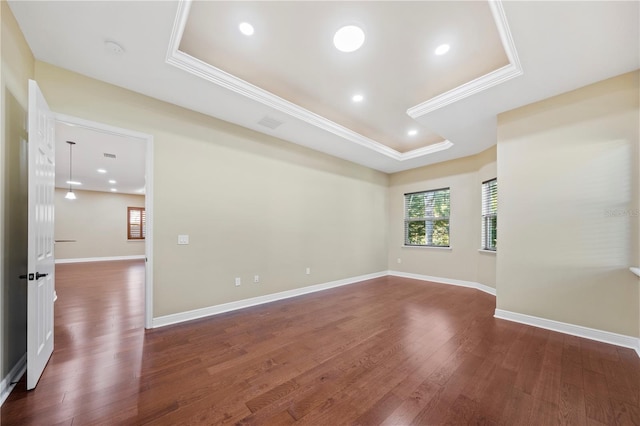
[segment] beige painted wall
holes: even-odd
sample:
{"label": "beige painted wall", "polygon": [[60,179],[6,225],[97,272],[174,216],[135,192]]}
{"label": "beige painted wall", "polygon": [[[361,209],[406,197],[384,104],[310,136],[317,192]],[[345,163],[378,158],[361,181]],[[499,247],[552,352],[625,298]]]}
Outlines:
{"label": "beige painted wall", "polygon": [[631,336],[639,336],[639,287],[637,278],[627,269],[639,260],[639,217],[638,146],[639,142],[638,71],[601,82],[503,114],[499,116],[498,165],[500,225],[498,229],[499,250],[497,256],[497,308]]}
{"label": "beige painted wall", "polygon": [[[37,61],[36,77],[53,111],[150,134],[154,136],[154,188],[153,193],[154,237],[154,316],[161,316],[340,279],[387,270],[387,175],[166,103],[162,102]],[[190,245],[177,245],[177,234],[190,234]],[[242,277],[242,286],[234,286],[234,277]],[[260,276],[260,284],[252,283],[255,274]],[[311,275],[304,274],[307,267],[311,267]]]}
{"label": "beige painted wall", "polygon": [[4,378],[26,352],[26,284],[17,277],[25,273],[27,268],[27,172],[27,147],[26,114],[28,94],[28,79],[34,75],[34,59],[13,15],[6,2],[2,1],[0,7],[1,31],[0,41],[1,59],[0,81],[1,95],[0,115],[2,120],[0,135],[0,174],[2,181],[0,185],[0,264],[1,285],[0,290],[0,381]]}
{"label": "beige painted wall", "polygon": [[107,193],[103,192],[74,190],[77,196],[77,200],[68,200],[64,198],[67,190],[56,188],[55,195],[55,210],[56,214],[55,229],[55,240],[76,240],[72,242],[57,242],[55,248],[55,259],[69,259],[145,255],[144,240],[134,241],[127,241],[127,207],[144,207],[145,197],[140,195]]}
{"label": "beige painted wall", "polygon": [[[482,182],[496,177],[496,149],[494,147],[476,155],[394,174],[390,176],[389,197],[389,269],[409,273],[475,282],[495,288],[496,254],[477,251],[481,248],[481,186]],[[451,249],[433,248],[404,247],[404,193],[451,187],[450,239]],[[398,263],[398,257],[403,263]]]}
{"label": "beige painted wall", "polygon": [[[605,82],[501,115],[499,147],[474,156],[389,176],[36,61],[35,74],[52,108],[58,112],[152,134],[155,141],[155,244],[155,317],[163,315],[388,269],[476,282],[497,287],[499,308],[636,336],[640,327],[638,280],[627,271],[628,266],[640,263],[638,217],[613,214],[615,208],[633,212],[638,206],[639,170],[637,74]],[[15,131],[23,135],[27,80],[34,72],[34,60],[6,4],[2,2],[2,149],[1,174],[6,175],[7,135]],[[402,248],[402,193],[444,186],[452,187],[452,251]],[[480,183],[497,175],[499,179],[499,249],[497,255],[480,253]],[[10,369],[12,353],[25,352],[21,340],[8,340],[7,299],[7,250],[2,245],[2,374]],[[5,185],[0,185],[2,240],[6,241],[8,203]],[[191,235],[191,245],[178,247],[175,237],[183,233]],[[542,239],[540,230],[549,228],[555,237],[552,244]],[[552,218],[542,206],[546,203],[554,207]],[[232,285],[236,275],[244,279],[241,287]],[[258,273],[262,282],[256,286],[249,281]],[[304,275],[305,267],[312,267],[312,275]]]}

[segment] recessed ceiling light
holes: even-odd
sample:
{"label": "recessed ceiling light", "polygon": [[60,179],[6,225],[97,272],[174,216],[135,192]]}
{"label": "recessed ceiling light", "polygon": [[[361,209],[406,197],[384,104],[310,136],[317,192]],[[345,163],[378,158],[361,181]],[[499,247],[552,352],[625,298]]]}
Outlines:
{"label": "recessed ceiling light", "polygon": [[97,169],[97,172],[103,174],[107,173],[108,172],[104,169]]}
{"label": "recessed ceiling light", "polygon": [[246,22],[241,22],[243,23],[239,24],[239,29],[241,33],[247,36],[250,36],[254,34],[254,27],[250,24]]}
{"label": "recessed ceiling light", "polygon": [[352,101],[358,103],[363,101],[364,97],[362,94],[356,94],[352,96]]}
{"label": "recessed ceiling light", "polygon": [[111,188],[110,191],[113,192],[117,192],[117,189],[115,188]]}
{"label": "recessed ceiling light", "polygon": [[411,129],[406,133],[410,136],[414,136],[417,135],[418,131],[415,129]]}
{"label": "recessed ceiling light", "polygon": [[112,179],[107,182],[110,184],[114,184],[118,183],[114,180]]}
{"label": "recessed ceiling light", "polygon": [[335,34],[333,40],[335,47],[342,52],[352,52],[360,48],[363,44],[365,39],[365,35],[362,29],[356,26],[352,25],[340,28]]}
{"label": "recessed ceiling light", "polygon": [[450,50],[450,46],[447,44],[442,44],[435,49],[435,54],[438,55],[442,55],[446,53]]}
{"label": "recessed ceiling light", "polygon": [[82,183],[78,181],[71,181],[70,180],[66,181],[67,184],[74,185],[82,185]]}

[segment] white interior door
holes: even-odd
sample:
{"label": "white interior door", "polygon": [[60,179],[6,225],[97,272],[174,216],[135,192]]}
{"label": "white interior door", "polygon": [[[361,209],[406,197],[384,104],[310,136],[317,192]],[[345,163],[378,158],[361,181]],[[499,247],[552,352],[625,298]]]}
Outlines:
{"label": "white interior door", "polygon": [[53,114],[50,110],[44,97],[35,81],[29,80],[28,133],[29,151],[28,193],[28,281],[27,332],[27,389],[34,389],[53,351],[55,277],[54,260],[54,197],[55,175],[55,123]]}

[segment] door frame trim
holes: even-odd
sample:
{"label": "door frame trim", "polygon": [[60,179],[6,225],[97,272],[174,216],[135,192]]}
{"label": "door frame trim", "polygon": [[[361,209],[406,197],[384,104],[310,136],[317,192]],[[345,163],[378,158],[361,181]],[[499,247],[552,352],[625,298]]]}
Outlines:
{"label": "door frame trim", "polygon": [[154,173],[153,169],[154,149],[154,140],[153,135],[132,130],[83,119],[73,116],[53,112],[57,122],[83,127],[88,129],[111,134],[139,139],[145,142],[146,161],[145,168],[145,200],[146,222],[145,255],[146,259],[145,272],[145,280],[144,327],[148,329],[153,327],[153,192],[153,181]]}

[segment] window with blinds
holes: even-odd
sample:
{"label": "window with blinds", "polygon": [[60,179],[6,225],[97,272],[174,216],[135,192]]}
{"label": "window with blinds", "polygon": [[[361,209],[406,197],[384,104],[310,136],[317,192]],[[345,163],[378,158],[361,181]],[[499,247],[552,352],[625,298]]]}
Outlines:
{"label": "window with blinds", "polygon": [[498,204],[497,179],[493,179],[482,183],[482,249],[489,250],[495,251],[497,247],[497,208]]}
{"label": "window with blinds", "polygon": [[405,210],[404,241],[405,245],[413,246],[449,247],[450,243],[449,235],[450,199],[450,188],[445,188],[429,191],[405,194]]}
{"label": "window with blinds", "polygon": [[127,207],[127,239],[132,240],[138,240],[145,239],[146,235],[146,217],[145,208],[135,207]]}

